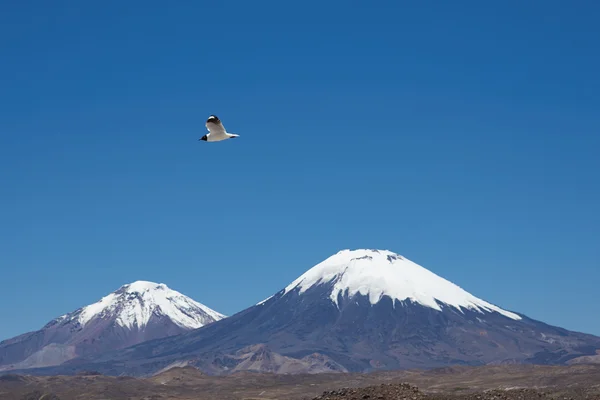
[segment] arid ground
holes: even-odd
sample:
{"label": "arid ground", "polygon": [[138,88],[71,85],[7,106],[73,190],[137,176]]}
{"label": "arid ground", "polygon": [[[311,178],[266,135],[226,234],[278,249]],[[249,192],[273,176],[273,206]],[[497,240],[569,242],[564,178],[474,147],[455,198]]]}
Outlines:
{"label": "arid ground", "polygon": [[84,400],[118,400],[122,399],[141,400],[195,400],[212,399],[229,400],[288,399],[292,400],[391,399],[421,400],[460,399],[484,400],[491,399],[600,399],[600,365],[577,365],[564,367],[505,365],[499,366],[445,368],[427,371],[399,371],[368,374],[342,374],[284,375],[244,372],[226,376],[207,376],[190,367],[172,369],[150,378],[112,377],[91,374],[76,376],[58,376],[42,377],[11,375],[0,376],[0,400],[6,400]]}

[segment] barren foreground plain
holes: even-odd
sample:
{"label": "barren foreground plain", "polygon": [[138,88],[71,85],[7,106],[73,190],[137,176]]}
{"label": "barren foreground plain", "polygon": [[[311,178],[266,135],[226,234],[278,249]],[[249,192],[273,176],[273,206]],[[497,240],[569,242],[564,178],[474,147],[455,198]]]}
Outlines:
{"label": "barren foreground plain", "polygon": [[503,365],[476,367],[450,367],[424,371],[418,370],[391,371],[366,374],[355,373],[347,374],[340,373],[293,375],[241,372],[226,376],[208,376],[191,367],[174,368],[149,378],[117,377],[99,375],[92,372],[76,376],[48,376],[6,375],[0,376],[0,400],[109,400],[199,400],[210,399],[229,400],[288,399],[292,400],[391,399],[425,400],[458,399],[486,400],[491,399],[600,399],[600,365],[547,366],[525,365]]}

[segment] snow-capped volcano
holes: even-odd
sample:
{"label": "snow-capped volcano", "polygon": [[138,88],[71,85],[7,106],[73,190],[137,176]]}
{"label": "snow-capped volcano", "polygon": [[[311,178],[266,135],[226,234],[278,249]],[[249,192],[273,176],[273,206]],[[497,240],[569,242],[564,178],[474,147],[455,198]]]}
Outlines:
{"label": "snow-capped volcano", "polygon": [[225,318],[225,316],[162,284],[145,281],[137,281],[122,286],[114,292],[103,297],[98,301],[52,320],[38,331],[28,333],[0,342],[0,370],[57,365],[80,356],[88,356],[137,344],[147,340],[156,339],[187,332],[204,326]]}
{"label": "snow-capped volcano", "polygon": [[440,303],[460,309],[465,308],[478,311],[496,312],[515,320],[522,319],[519,315],[504,310],[472,295],[453,283],[439,276],[417,264],[399,255],[387,250],[343,250],[321,262],[296,279],[284,289],[284,294],[297,288],[301,294],[315,285],[334,281],[329,297],[338,306],[339,296],[346,294],[351,298],[357,293],[368,297],[371,304],[376,304],[384,296],[390,297],[394,303],[408,300],[441,311]]}
{"label": "snow-capped volcano", "polygon": [[85,326],[96,318],[113,318],[119,326],[130,329],[143,329],[149,322],[152,316],[158,317],[162,316],[168,318],[176,325],[184,329],[194,329],[199,328],[207,324],[221,319],[225,316],[162,284],[145,281],[138,281],[125,285],[95,303],[82,308],[69,315],[59,317],[64,320],[75,319],[81,326]]}
{"label": "snow-capped volcano", "polygon": [[68,374],[85,369],[111,374],[145,375],[182,363],[193,365],[210,374],[221,374],[246,369],[275,372],[373,371],[378,369],[425,368],[452,365],[478,365],[492,363],[518,363],[563,364],[580,356],[594,355],[600,347],[600,337],[570,331],[531,319],[522,314],[505,310],[470,294],[456,285],[413,262],[391,251],[358,249],[341,251],[317,264],[272,296],[234,315],[185,334],[161,339],[102,355],[88,358],[83,364],[65,364],[59,367],[34,371],[43,374],[55,373]]}

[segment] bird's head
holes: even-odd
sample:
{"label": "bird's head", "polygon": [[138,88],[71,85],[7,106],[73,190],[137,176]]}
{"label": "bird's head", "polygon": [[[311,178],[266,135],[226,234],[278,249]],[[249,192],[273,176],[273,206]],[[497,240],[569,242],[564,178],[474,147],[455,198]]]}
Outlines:
{"label": "bird's head", "polygon": [[219,123],[220,122],[219,118],[215,115],[210,115],[207,120],[207,122]]}
{"label": "bird's head", "polygon": [[207,135],[204,135],[204,136],[199,139],[199,140],[203,141],[207,141]]}

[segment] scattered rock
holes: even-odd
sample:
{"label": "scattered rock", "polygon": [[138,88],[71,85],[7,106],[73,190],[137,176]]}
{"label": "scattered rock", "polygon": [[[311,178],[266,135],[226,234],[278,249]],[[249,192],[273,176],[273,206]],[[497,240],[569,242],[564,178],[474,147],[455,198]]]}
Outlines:
{"label": "scattered rock", "polygon": [[383,384],[375,386],[369,386],[361,388],[357,388],[349,389],[345,388],[337,390],[329,391],[324,392],[321,396],[316,397],[312,400],[356,400],[371,399],[384,400],[391,399],[395,400],[399,399],[414,400],[418,400],[427,398],[417,387],[404,383],[399,384]]}
{"label": "scattered rock", "polygon": [[600,396],[596,395],[587,395],[581,392],[573,391],[568,394],[561,394],[533,389],[516,389],[506,390],[498,389],[462,394],[440,394],[442,393],[428,394],[424,393],[416,387],[405,383],[399,384],[385,384],[352,389],[341,389],[325,392],[320,396],[314,398],[311,400],[358,400],[366,399],[389,400],[538,400],[542,399],[563,400],[600,400]]}

